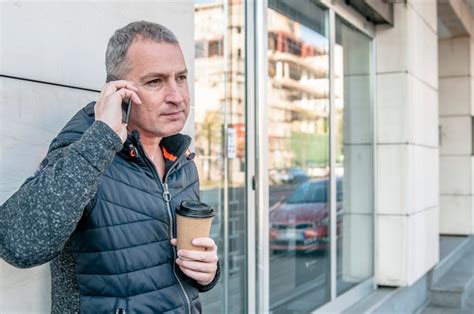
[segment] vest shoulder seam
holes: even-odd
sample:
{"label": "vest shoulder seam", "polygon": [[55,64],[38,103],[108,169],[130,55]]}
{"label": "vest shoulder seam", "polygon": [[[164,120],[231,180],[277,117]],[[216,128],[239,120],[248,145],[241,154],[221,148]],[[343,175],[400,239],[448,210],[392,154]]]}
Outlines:
{"label": "vest shoulder seam", "polygon": [[126,207],[119,204],[113,202],[104,198],[99,197],[98,196],[97,201],[101,201],[112,204],[113,205],[125,210],[129,210],[144,216],[148,218],[154,219],[166,224],[168,227],[169,223],[167,221],[157,218],[159,217],[154,217],[147,214],[131,208],[130,207]]}
{"label": "vest shoulder seam", "polygon": [[157,192],[159,193],[152,193],[152,192],[142,189],[141,189],[136,186],[135,186],[123,181],[108,175],[105,173],[104,172],[103,176],[116,182],[123,184],[127,186],[145,193],[157,198],[160,198],[161,195],[159,194],[160,191]]}

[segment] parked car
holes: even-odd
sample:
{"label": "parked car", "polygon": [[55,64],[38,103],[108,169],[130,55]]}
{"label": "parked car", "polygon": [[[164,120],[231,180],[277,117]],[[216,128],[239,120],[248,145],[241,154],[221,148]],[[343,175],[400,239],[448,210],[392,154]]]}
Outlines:
{"label": "parked car", "polygon": [[287,172],[288,174],[288,180],[285,182],[296,184],[305,182],[309,180],[311,178],[310,177],[306,172],[306,171],[300,168],[293,167],[295,168],[289,168]]}
{"label": "parked car", "polygon": [[[324,250],[328,248],[329,242],[329,180],[326,178],[306,182],[302,184],[283,202],[270,211],[270,248],[274,251],[305,251]],[[337,178],[337,210],[339,218],[342,211],[342,178]],[[340,220],[338,217],[338,230],[340,227]]]}
{"label": "parked car", "polygon": [[310,176],[301,168],[295,167],[279,169],[270,169],[269,171],[270,181],[273,183],[277,183],[296,184],[305,182],[309,180]]}

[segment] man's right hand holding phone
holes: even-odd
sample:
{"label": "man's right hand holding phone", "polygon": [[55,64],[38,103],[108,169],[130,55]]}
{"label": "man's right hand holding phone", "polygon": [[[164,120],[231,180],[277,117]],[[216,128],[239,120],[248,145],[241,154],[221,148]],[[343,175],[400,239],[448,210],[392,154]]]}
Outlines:
{"label": "man's right hand holding phone", "polygon": [[102,90],[95,106],[95,120],[101,121],[105,123],[114,130],[124,143],[127,137],[127,124],[122,122],[122,102],[127,101],[131,98],[132,102],[139,105],[142,103],[137,94],[138,89],[133,82],[124,80],[119,80],[117,81],[112,81],[107,83]]}

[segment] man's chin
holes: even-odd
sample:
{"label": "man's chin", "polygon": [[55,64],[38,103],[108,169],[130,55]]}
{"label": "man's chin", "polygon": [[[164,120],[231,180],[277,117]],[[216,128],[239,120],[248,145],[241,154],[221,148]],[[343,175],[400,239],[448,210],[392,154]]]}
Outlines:
{"label": "man's chin", "polygon": [[159,137],[167,137],[178,134],[179,133],[183,130],[184,126],[184,123],[180,123],[179,125],[174,126],[168,125],[168,129],[167,127],[166,130],[160,129],[162,130],[157,130],[157,133],[162,135]]}

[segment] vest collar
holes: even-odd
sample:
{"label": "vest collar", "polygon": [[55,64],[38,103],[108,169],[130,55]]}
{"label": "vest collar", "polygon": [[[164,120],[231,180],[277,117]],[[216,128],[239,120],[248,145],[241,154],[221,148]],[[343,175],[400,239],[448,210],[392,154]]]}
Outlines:
{"label": "vest collar", "polygon": [[[162,138],[159,144],[164,156],[165,164],[165,174],[184,156],[190,160],[194,158],[194,153],[190,153],[188,149],[191,143],[191,137],[179,133],[171,136]],[[120,154],[128,159],[128,160],[136,162],[142,166],[146,166],[146,162],[142,159],[147,157],[145,156],[141,156],[139,146],[141,146],[140,135],[137,130],[133,130],[128,135],[127,139],[124,144]]]}

